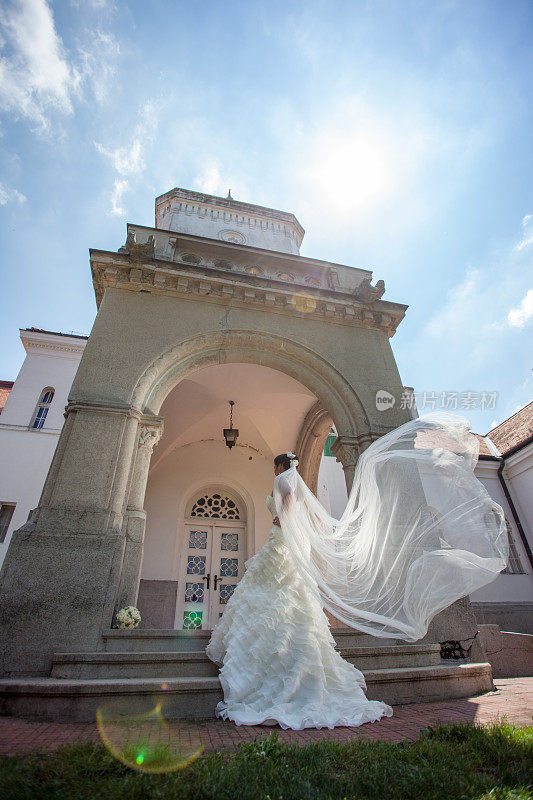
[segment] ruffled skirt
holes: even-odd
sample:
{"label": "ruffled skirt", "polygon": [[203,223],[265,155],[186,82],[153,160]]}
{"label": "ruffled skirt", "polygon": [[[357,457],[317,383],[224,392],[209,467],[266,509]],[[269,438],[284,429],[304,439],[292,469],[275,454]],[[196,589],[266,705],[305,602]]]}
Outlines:
{"label": "ruffled skirt", "polygon": [[367,688],[363,673],[343,659],[335,649],[335,641],[317,595],[305,585],[294,566],[290,554],[282,540],[279,528],[273,527],[269,535],[269,540],[258,553],[246,562],[246,572],[228,602],[223,615],[213,630],[206,652],[210,659],[221,666],[220,677],[225,699],[217,705],[216,715],[243,725],[278,724],[284,729],[331,728],[338,726],[358,726],[393,714],[393,708],[382,701],[369,701],[363,691]]}

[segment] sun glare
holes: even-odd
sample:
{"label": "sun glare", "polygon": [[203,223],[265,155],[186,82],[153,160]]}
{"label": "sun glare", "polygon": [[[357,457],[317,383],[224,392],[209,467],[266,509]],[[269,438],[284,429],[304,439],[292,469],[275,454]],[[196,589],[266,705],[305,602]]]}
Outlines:
{"label": "sun glare", "polygon": [[383,141],[367,132],[363,133],[357,132],[351,135],[331,134],[322,138],[312,153],[306,175],[314,191],[322,194],[329,204],[339,209],[362,212],[373,208],[392,192],[394,171],[389,149]]}

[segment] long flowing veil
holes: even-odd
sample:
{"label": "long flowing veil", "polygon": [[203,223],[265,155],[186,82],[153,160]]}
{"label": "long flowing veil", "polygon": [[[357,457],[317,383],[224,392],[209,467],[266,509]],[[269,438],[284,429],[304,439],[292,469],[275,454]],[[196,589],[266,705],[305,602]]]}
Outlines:
{"label": "long flowing veil", "polygon": [[285,539],[299,573],[327,610],[345,624],[373,635],[415,641],[424,636],[433,617],[456,600],[491,582],[507,564],[509,546],[503,509],[491,497],[474,473],[480,447],[467,419],[448,412],[435,412],[405,423],[372,443],[359,458],[347,505],[339,520],[329,515],[293,466],[274,480],[274,500]]}

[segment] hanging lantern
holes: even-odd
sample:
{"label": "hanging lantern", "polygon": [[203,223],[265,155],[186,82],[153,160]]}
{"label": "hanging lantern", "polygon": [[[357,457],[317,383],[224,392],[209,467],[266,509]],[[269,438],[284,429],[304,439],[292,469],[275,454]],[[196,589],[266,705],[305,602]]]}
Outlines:
{"label": "hanging lantern", "polygon": [[227,447],[230,449],[236,444],[239,433],[239,429],[233,428],[233,411],[234,401],[229,401],[230,409],[230,427],[223,429],[223,433]]}

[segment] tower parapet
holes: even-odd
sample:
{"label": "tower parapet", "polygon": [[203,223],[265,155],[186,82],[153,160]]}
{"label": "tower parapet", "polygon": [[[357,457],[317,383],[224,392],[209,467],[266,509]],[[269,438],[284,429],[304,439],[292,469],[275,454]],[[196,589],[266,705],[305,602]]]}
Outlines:
{"label": "tower parapet", "polygon": [[292,213],[255,205],[238,201],[232,198],[230,193],[224,198],[180,188],[175,188],[155,199],[155,228],[181,233],[188,234],[290,254],[297,255],[304,235],[304,229]]}

